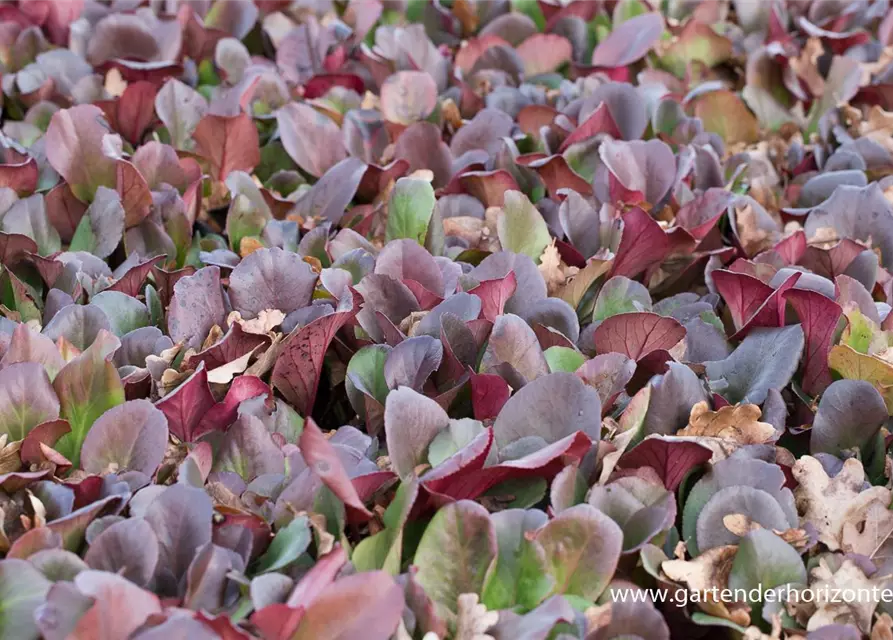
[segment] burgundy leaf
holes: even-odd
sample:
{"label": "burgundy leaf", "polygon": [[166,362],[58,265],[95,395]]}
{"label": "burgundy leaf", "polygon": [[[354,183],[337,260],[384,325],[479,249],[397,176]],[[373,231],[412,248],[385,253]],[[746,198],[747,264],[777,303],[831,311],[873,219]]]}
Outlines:
{"label": "burgundy leaf", "polygon": [[239,405],[242,401],[262,395],[268,395],[272,393],[268,385],[256,376],[242,375],[234,379],[223,401],[216,404],[204,415],[196,431],[196,437],[212,431],[223,431],[236,420]]}
{"label": "burgundy leaf", "polygon": [[169,431],[180,440],[186,442],[194,442],[200,434],[199,427],[206,415],[216,404],[208,384],[207,373],[204,363],[200,363],[196,371],[173,391],[164,396],[155,406],[167,416]]}
{"label": "burgundy leaf", "polygon": [[608,134],[615,139],[620,139],[622,136],[613,117],[608,109],[608,103],[602,102],[588,117],[585,121],[578,126],[564,141],[559,148],[559,152],[563,153],[569,146],[586,140],[600,133]]}
{"label": "burgundy leaf", "polygon": [[310,415],[314,403],[325,354],[336,333],[359,312],[360,295],[351,290],[353,296],[345,296],[336,312],[317,319],[293,332],[287,339],[273,369],[271,381],[274,387],[280,391],[290,403],[306,416]]}
{"label": "burgundy leaf", "polygon": [[635,207],[623,215],[623,230],[610,275],[633,278],[653,265],[658,264],[665,258],[670,249],[670,243],[666,233],[654,219],[640,207]]}
{"label": "burgundy leaf", "polygon": [[832,379],[828,364],[828,358],[842,310],[836,302],[814,291],[795,289],[791,289],[784,293],[784,299],[791,304],[799,318],[805,332],[805,349],[803,357],[803,372],[801,386],[805,392],[813,396],[821,394],[827,386],[831,384]]}
{"label": "burgundy leaf", "polygon": [[475,419],[480,420],[495,419],[502,407],[509,399],[511,391],[505,380],[497,374],[479,374],[473,373],[470,378],[473,409]]}
{"label": "burgundy leaf", "polygon": [[661,349],[669,350],[685,337],[686,332],[683,326],[672,318],[646,312],[617,314],[608,318],[602,322],[594,332],[594,340],[596,351],[600,354],[614,352],[624,354],[635,361],[652,352]]}
{"label": "burgundy leaf", "polygon": [[467,292],[481,298],[481,316],[491,322],[495,322],[497,317],[503,314],[506,302],[514,295],[517,285],[517,280],[514,272],[510,271],[508,275],[502,279],[486,280]]}
{"label": "burgundy leaf", "polygon": [[196,152],[208,161],[213,178],[222,183],[232,171],[244,171],[249,173],[261,162],[258,134],[253,121],[249,115],[242,113],[237,116],[227,116],[208,114],[203,117],[196,128],[193,137],[196,142]]}
{"label": "burgundy leaf", "polygon": [[710,460],[713,452],[708,448],[694,442],[672,441],[659,437],[648,437],[621,457],[617,465],[619,469],[636,469],[642,467],[650,467],[658,473],[667,490],[675,491],[688,472],[697,466]]}

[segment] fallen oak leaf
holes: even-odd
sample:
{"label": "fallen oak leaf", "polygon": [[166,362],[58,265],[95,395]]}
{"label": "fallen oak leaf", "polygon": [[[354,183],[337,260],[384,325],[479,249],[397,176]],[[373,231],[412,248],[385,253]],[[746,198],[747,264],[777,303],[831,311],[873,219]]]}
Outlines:
{"label": "fallen oak leaf", "polygon": [[818,533],[818,540],[833,551],[841,549],[841,539],[845,523],[857,521],[863,512],[872,502],[891,503],[891,490],[875,486],[863,491],[865,473],[860,461],[852,458],[845,461],[841,470],[834,478],[830,478],[818,460],[811,456],[803,456],[792,466],[792,472],[799,485],[794,492],[796,504],[802,526],[808,523],[815,527]]}
{"label": "fallen oak leaf", "polygon": [[726,588],[734,559],[738,549],[737,545],[725,545],[709,549],[692,560],[666,560],[661,565],[661,571],[671,580],[678,583],[685,584],[691,591],[703,593]]}
{"label": "fallen oak leaf", "polygon": [[841,546],[844,551],[861,554],[874,560],[886,558],[893,555],[893,549],[887,543],[893,533],[893,514],[888,505],[878,501],[870,504],[862,514],[862,518],[858,521],[851,521],[844,523],[841,538]]}
{"label": "fallen oak leaf", "polygon": [[760,444],[768,442],[776,435],[776,430],[771,424],[758,421],[762,413],[760,407],[754,404],[739,404],[722,407],[716,411],[710,411],[707,401],[701,401],[693,406],[690,413],[689,424],[675,435],[682,437],[689,436],[711,437],[732,440],[740,444]]}

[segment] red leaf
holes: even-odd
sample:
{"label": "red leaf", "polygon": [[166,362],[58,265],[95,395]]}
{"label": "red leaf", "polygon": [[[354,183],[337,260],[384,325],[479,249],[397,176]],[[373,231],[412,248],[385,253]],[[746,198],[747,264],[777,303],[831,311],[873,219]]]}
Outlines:
{"label": "red leaf", "polygon": [[476,287],[467,292],[481,298],[482,304],[481,316],[494,323],[498,316],[503,314],[505,304],[516,291],[517,281],[514,271],[510,271],[504,278],[483,281]]}
{"label": "red leaf", "polygon": [[787,265],[796,265],[805,253],[807,249],[807,242],[805,234],[802,230],[797,230],[795,233],[777,243],[774,249],[776,253],[780,255]]}
{"label": "red leaf", "polygon": [[186,363],[187,367],[192,368],[197,367],[199,362],[204,362],[208,370],[213,370],[239,358],[263,344],[270,345],[271,339],[266,335],[248,333],[244,331],[239,323],[234,322],[228,331],[217,343],[206,349],[189,357]]}
{"label": "red leaf", "polygon": [[465,173],[458,177],[458,182],[464,192],[475,197],[483,203],[485,207],[498,206],[504,206],[504,193],[509,190],[520,190],[513,176],[507,170],[499,169],[494,171],[473,171]]}
{"label": "red leaf", "polygon": [[66,182],[62,182],[47,193],[45,200],[46,213],[51,225],[59,232],[62,241],[66,243],[70,242],[79,223],[87,209],[87,204],[81,201],[75,196]]}
{"label": "red leaf", "polygon": [[535,170],[545,184],[548,191],[554,198],[560,189],[567,188],[572,189],[584,196],[591,196],[593,192],[591,184],[572,170],[563,156],[559,155],[554,155],[546,157],[541,154],[527,154],[516,158],[517,163]]}
{"label": "red leaf", "polygon": [[620,469],[635,469],[646,466],[655,470],[661,478],[667,491],[675,491],[686,475],[693,468],[710,460],[712,456],[711,450],[697,443],[681,441],[671,441],[658,437],[649,437],[627,452],[620,459],[617,466]]}
{"label": "red leaf", "polygon": [[16,191],[18,195],[23,196],[27,195],[33,192],[37,187],[39,176],[39,171],[37,163],[32,157],[29,157],[21,162],[13,164],[4,164],[0,165],[0,187],[7,187]]}
{"label": "red leaf", "polygon": [[624,225],[619,246],[614,261],[610,277],[621,276],[633,278],[644,271],[652,265],[661,263],[670,249],[670,243],[667,235],[657,222],[641,208],[635,207],[623,215],[623,221]]}
{"label": "red leaf", "polygon": [[237,116],[226,116],[206,114],[199,123],[193,135],[196,145],[196,152],[209,161],[212,176],[221,183],[233,171],[239,170],[249,172],[261,162],[258,133],[253,121],[247,114],[242,113]]}
{"label": "red leaf", "polygon": [[217,404],[208,385],[207,373],[204,363],[200,363],[198,368],[189,378],[173,391],[164,396],[155,406],[164,413],[168,420],[168,425],[171,433],[183,442],[193,442],[200,434],[198,428],[208,412]]}
{"label": "red leaf", "polygon": [[791,304],[800,319],[805,335],[805,349],[802,362],[803,374],[801,384],[804,391],[813,396],[820,394],[832,381],[828,363],[828,356],[842,311],[841,307],[834,301],[814,291],[795,289],[790,289],[784,293],[784,299]]}
{"label": "red leaf", "polygon": [[637,360],[654,351],[662,349],[669,350],[685,337],[686,332],[683,326],[674,319],[647,312],[638,312],[620,314],[607,318],[595,329],[593,337],[597,353],[617,352]]}
{"label": "red leaf", "polygon": [[773,288],[753,276],[742,273],[718,269],[711,273],[716,288],[728,307],[736,329],[741,329],[744,325],[773,293]]}
{"label": "red leaf", "polygon": [[752,329],[756,327],[781,327],[785,325],[785,302],[783,296],[786,291],[792,289],[801,276],[801,272],[796,272],[788,277],[766,300],[755,313],[730,339],[735,340],[741,339]]}
{"label": "red leaf", "polygon": [[15,264],[23,258],[26,253],[31,253],[36,254],[38,250],[36,243],[30,238],[24,235],[18,234],[9,234],[0,232],[0,263],[7,265]]}
{"label": "red leaf", "polygon": [[125,213],[125,226],[129,228],[137,225],[149,215],[153,202],[152,195],[148,185],[138,169],[130,162],[120,159],[116,164],[116,190],[120,197]]}
{"label": "red leaf", "polygon": [[829,249],[823,249],[813,246],[807,248],[800,260],[801,265],[818,274],[833,280],[838,276],[844,273],[854,259],[866,248],[851,239],[844,239]]}
{"label": "red leaf", "polygon": [[408,287],[415,297],[421,310],[429,310],[443,302],[443,298],[427,289],[419,281],[407,278],[402,280],[402,283]]}
{"label": "red leaf", "polygon": [[286,341],[273,369],[271,382],[295,408],[306,416],[311,415],[326,350],[336,334],[344,324],[354,317],[359,310],[360,296],[351,289],[352,297],[345,296],[335,313],[317,319],[293,333]]}
{"label": "red leaf", "polygon": [[140,292],[145,281],[154,266],[165,260],[165,256],[161,255],[150,259],[133,266],[129,269],[115,282],[105,290],[122,292],[132,297],[137,297]]}
{"label": "red leaf", "polygon": [[149,128],[155,117],[154,103],[157,91],[157,87],[152,83],[144,81],[139,81],[128,85],[117,104],[117,116],[118,132],[128,141],[136,147],[141,143],[144,132]]}
{"label": "red leaf", "polygon": [[44,526],[27,531],[16,540],[9,549],[6,556],[7,559],[11,558],[26,559],[35,553],[49,549],[60,549],[62,546],[62,538],[59,533]]}
{"label": "red leaf", "polygon": [[435,478],[428,476],[422,478],[422,488],[431,495],[435,503],[440,504],[450,501],[466,499],[475,499],[491,488],[508,480],[529,477],[542,477],[550,481],[563,468],[569,464],[578,463],[591,448],[593,441],[584,433],[579,431],[532,454],[517,460],[501,463],[495,466],[475,468],[478,458],[473,458],[471,463],[461,468],[461,472]]}
{"label": "red leaf", "polygon": [[365,84],[362,78],[358,75],[347,73],[333,73],[329,74],[319,74],[312,77],[304,86],[304,98],[310,100],[323,97],[334,87],[342,87],[354,90],[360,95],[365,94]]}
{"label": "red leaf", "polygon": [[183,277],[189,276],[195,273],[196,269],[192,266],[187,266],[182,269],[170,271],[157,267],[152,267],[152,272],[159,295],[159,297],[164,307],[168,306],[172,297],[175,284]]}
{"label": "red leaf", "polygon": [[339,544],[334,549],[317,560],[313,567],[303,575],[287,599],[286,604],[291,607],[300,608],[307,608],[324,589],[334,582],[339,572],[347,562],[347,555],[343,547]]}
{"label": "red leaf", "polygon": [[41,444],[52,448],[60,438],[71,431],[70,426],[67,420],[59,419],[42,423],[34,427],[26,436],[21,445],[20,456],[25,465],[38,465],[46,460]]}
{"label": "red leaf", "polygon": [[266,383],[256,376],[242,375],[235,378],[230,387],[223,401],[215,404],[202,418],[199,425],[195,431],[194,438],[198,437],[214,430],[223,431],[236,420],[238,407],[242,401],[265,394],[269,395],[273,392]]}
{"label": "red leaf", "polygon": [[300,437],[299,446],[304,459],[307,464],[320,479],[346,506],[348,522],[352,524],[357,524],[368,521],[372,517],[372,513],[362,503],[334,448],[325,437],[312,418],[308,417]]}
{"label": "red leaf", "polygon": [[605,102],[602,102],[589,116],[586,120],[577,127],[564,141],[559,148],[559,153],[563,153],[568,147],[579,142],[582,142],[600,133],[606,133],[611,135],[615,139],[622,139],[622,135],[619,130],[616,123]]}
{"label": "red leaf", "polygon": [[268,640],[287,640],[293,637],[304,615],[304,608],[293,608],[281,603],[277,603],[266,606],[257,611],[251,616],[250,621],[260,630],[262,637]]}
{"label": "red leaf", "polygon": [[470,378],[473,410],[475,419],[480,420],[495,419],[502,407],[509,399],[511,392],[509,386],[501,376],[494,374],[480,374],[472,373]]}

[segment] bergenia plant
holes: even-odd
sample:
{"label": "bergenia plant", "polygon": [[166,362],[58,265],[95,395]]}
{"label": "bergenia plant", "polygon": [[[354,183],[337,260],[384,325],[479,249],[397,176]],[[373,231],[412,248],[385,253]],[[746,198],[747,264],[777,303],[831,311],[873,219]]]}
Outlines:
{"label": "bergenia plant", "polygon": [[199,638],[230,640],[580,640],[702,638],[763,639],[893,638],[893,514],[893,314],[893,11],[886,0],[747,2],[430,0],[126,2],[20,0],[0,5],[0,637],[21,640]]}

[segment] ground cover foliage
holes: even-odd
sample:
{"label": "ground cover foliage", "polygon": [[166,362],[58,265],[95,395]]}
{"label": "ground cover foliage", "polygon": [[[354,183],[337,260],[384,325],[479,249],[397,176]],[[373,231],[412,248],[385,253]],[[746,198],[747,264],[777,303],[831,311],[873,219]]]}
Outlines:
{"label": "ground cover foliage", "polygon": [[[893,16],[887,0],[788,2],[564,2],[487,0],[300,2],[28,1],[0,4],[3,121],[0,148],[0,638],[153,638],[435,640],[670,638],[893,638],[893,604],[876,599],[808,602],[796,595],[836,589],[893,589],[893,463],[888,452],[893,393]],[[669,602],[631,596],[648,588],[669,589]],[[738,602],[716,599],[725,588],[748,591]]]}

